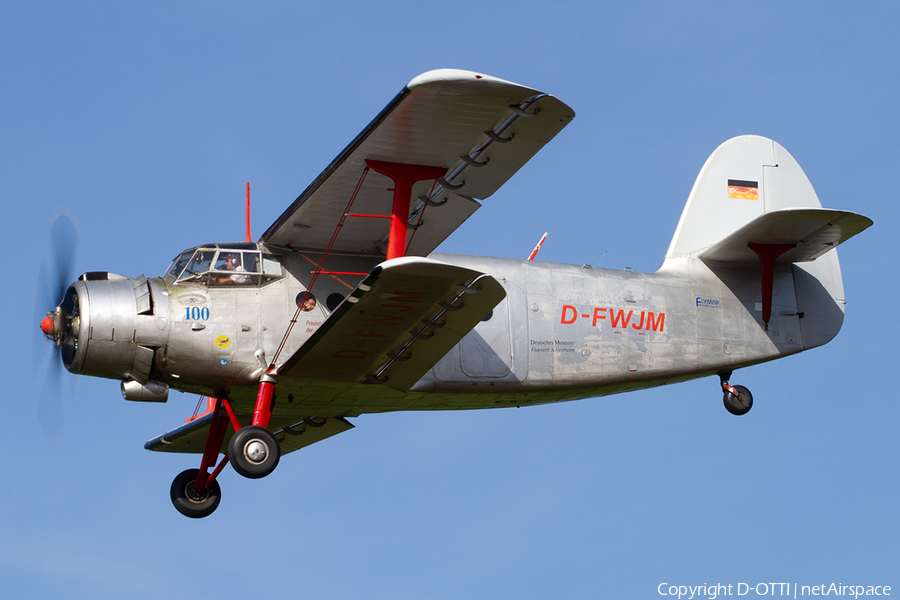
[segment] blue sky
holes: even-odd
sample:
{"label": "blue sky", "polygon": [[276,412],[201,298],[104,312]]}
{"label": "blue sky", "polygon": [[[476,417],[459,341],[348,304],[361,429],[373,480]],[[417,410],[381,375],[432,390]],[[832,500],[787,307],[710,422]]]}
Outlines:
{"label": "blue sky", "polygon": [[[262,593],[324,598],[658,598],[657,585],[780,582],[900,586],[896,391],[896,245],[900,7],[895,3],[525,2],[497,2],[296,3],[7,3],[0,26],[0,178],[9,279],[3,295],[6,435],[0,505],[0,584],[10,597],[159,598],[201,589],[203,598]],[[756,407],[742,419],[726,414],[714,378],[618,396],[520,410],[367,416],[355,419],[356,429],[287,457],[271,478],[249,482],[228,469],[221,477],[224,500],[215,515],[198,523],[175,513],[167,494],[173,476],[196,463],[194,456],[149,453],[142,444],[188,417],[197,398],[175,393],[164,406],[124,402],[115,381],[65,376],[61,402],[62,433],[49,439],[38,425],[37,404],[47,364],[32,365],[34,290],[52,216],[64,205],[77,217],[80,237],[75,269],[158,276],[180,250],[202,242],[242,239],[244,183],[252,182],[253,236],[258,236],[407,81],[422,72],[443,66],[476,70],[553,93],[574,108],[577,118],[441,247],[445,251],[525,258],[545,230],[541,260],[651,271],[659,266],[697,172],[716,145],[737,134],[770,136],[786,147],[804,168],[825,206],[866,214],[876,225],[840,249],[848,305],[844,328],[833,343],[805,354],[739,371],[732,380],[753,390]]]}

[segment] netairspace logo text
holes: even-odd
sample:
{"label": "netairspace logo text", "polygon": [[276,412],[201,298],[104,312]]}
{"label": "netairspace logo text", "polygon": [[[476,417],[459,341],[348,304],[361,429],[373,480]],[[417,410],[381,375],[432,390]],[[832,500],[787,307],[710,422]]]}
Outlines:
{"label": "netairspace logo text", "polygon": [[663,582],[656,588],[660,596],[671,596],[680,600],[685,599],[706,598],[713,600],[720,597],[731,596],[782,596],[796,598],[807,596],[839,596],[855,598],[877,596],[891,596],[891,587],[882,585],[844,585],[840,583],[836,583],[813,585],[802,585],[795,583],[765,583],[749,584],[745,583],[729,584],[676,585]]}

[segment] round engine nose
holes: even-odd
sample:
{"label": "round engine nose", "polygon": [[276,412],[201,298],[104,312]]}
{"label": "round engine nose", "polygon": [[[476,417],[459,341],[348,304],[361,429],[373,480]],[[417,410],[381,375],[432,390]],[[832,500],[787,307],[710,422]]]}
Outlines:
{"label": "round engine nose", "polygon": [[[58,341],[64,366],[71,372],[78,373],[83,357],[83,352],[79,352],[86,342],[81,337],[82,306],[79,281],[68,288],[64,299],[53,319],[52,328],[54,332],[53,335]],[[43,330],[46,319],[42,323]]]}
{"label": "round engine nose", "polygon": [[43,333],[48,336],[53,336],[55,328],[54,327],[54,320],[52,316],[47,316],[40,322],[40,327]]}

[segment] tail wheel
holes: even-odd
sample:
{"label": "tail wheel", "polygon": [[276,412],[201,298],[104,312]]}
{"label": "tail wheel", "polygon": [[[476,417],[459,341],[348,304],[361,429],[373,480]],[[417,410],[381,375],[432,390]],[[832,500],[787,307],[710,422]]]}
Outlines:
{"label": "tail wheel", "polygon": [[170,491],[171,499],[175,508],[182,514],[191,518],[203,518],[213,513],[218,506],[221,499],[221,491],[218,482],[214,480],[208,484],[206,488],[198,489],[196,484],[200,469],[190,469],[181,473],[174,479]]}
{"label": "tail wheel", "polygon": [[246,426],[236,432],[229,443],[229,458],[235,470],[244,477],[253,479],[265,477],[274,470],[280,460],[280,446],[274,435],[266,428],[259,426]]}
{"label": "tail wheel", "polygon": [[740,385],[731,386],[725,384],[723,401],[726,409],[730,413],[734,415],[741,415],[745,414],[752,408],[753,400],[752,395],[748,388]]}

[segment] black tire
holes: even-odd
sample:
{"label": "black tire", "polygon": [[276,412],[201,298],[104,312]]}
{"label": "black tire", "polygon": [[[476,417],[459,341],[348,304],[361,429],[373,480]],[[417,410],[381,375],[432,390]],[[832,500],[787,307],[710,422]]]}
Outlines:
{"label": "black tire", "polygon": [[[276,468],[280,458],[280,446],[276,438],[268,429],[258,426],[248,426],[240,429],[232,438],[229,443],[229,458],[236,472],[245,477],[255,479],[267,476]],[[259,454],[254,456],[254,450]]]}
{"label": "black tire", "polygon": [[198,491],[195,486],[200,469],[189,469],[176,476],[170,488],[170,494],[173,505],[180,513],[188,517],[197,519],[206,517],[214,512],[218,506],[221,499],[221,491],[218,481],[214,480],[203,490]]}
{"label": "black tire", "polygon": [[740,416],[746,414],[752,408],[753,400],[752,395],[746,387],[736,384],[733,388],[735,392],[725,391],[723,400],[726,410],[731,414]]}

